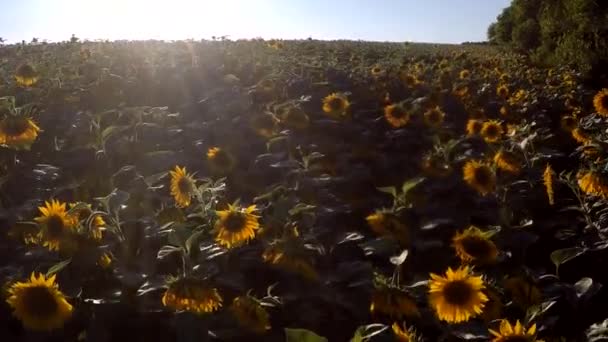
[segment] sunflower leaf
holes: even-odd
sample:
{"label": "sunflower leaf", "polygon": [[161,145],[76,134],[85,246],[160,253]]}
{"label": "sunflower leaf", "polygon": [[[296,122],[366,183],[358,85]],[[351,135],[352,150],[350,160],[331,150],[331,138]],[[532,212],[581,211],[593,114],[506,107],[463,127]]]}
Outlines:
{"label": "sunflower leaf", "polygon": [[297,329],[285,328],[286,342],[325,342],[329,341],[325,338],[320,336],[309,330],[303,329]]}
{"label": "sunflower leaf", "polygon": [[61,271],[62,270],[71,263],[71,258],[60,262],[50,267],[47,271],[45,276],[48,278],[49,277]]}
{"label": "sunflower leaf", "polygon": [[408,192],[414,188],[423,181],[424,181],[424,177],[418,177],[411,179],[404,182],[401,188],[401,189],[403,196],[407,195]]}
{"label": "sunflower leaf", "polygon": [[567,248],[556,250],[551,253],[550,258],[553,263],[556,267],[556,274],[561,265],[581,255],[586,252],[586,248],[576,247],[571,248]]}
{"label": "sunflower leaf", "polygon": [[398,196],[397,195],[397,189],[393,186],[389,187],[378,187],[377,190],[384,193],[390,194],[394,197]]}
{"label": "sunflower leaf", "polygon": [[400,266],[406,260],[409,253],[409,251],[408,249],[404,249],[399,255],[393,256],[389,259],[392,264],[396,266]]}

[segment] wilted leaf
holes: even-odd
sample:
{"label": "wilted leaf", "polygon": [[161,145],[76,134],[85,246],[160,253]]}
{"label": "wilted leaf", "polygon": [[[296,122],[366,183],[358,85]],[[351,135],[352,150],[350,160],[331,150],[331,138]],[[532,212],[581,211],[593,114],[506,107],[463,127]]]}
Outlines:
{"label": "wilted leaf", "polygon": [[406,249],[399,254],[400,255],[394,256],[389,259],[392,264],[398,266],[402,264],[406,259],[409,253],[410,252]]}

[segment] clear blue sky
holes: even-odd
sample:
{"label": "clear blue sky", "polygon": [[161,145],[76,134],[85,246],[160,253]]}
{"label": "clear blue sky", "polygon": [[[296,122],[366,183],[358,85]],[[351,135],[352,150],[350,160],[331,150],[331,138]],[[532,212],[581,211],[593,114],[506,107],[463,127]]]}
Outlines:
{"label": "clear blue sky", "polygon": [[97,39],[165,39],[208,38],[214,35],[229,35],[233,38],[281,38],[356,39],[386,41],[409,41],[451,43],[485,40],[487,27],[505,7],[509,5],[509,0],[264,0],[0,0],[0,36],[14,43],[23,39],[28,41],[33,37],[55,41],[68,39],[73,32],[80,38]]}

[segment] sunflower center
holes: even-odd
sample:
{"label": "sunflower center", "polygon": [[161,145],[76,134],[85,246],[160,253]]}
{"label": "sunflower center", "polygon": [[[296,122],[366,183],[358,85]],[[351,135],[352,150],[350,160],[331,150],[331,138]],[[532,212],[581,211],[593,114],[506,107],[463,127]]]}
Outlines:
{"label": "sunflower center", "polygon": [[603,108],[604,108],[608,109],[608,95],[605,95],[601,97],[601,102],[600,100],[602,107]]}
{"label": "sunflower center", "polygon": [[481,237],[476,236],[472,236],[466,238],[462,240],[462,244],[464,249],[466,253],[476,258],[482,258],[491,255],[493,250],[490,242],[485,239]]}
{"label": "sunflower center", "polygon": [[58,306],[57,300],[51,291],[47,287],[39,286],[35,286],[27,289],[23,296],[23,303],[28,314],[40,318],[48,318],[57,312]]}
{"label": "sunflower center", "polygon": [[328,104],[329,104],[329,106],[332,110],[333,111],[338,111],[342,109],[343,107],[343,101],[341,98],[335,97],[330,100]]}
{"label": "sunflower center", "polygon": [[498,135],[498,130],[496,126],[492,125],[485,128],[485,134],[490,137],[494,137]]}
{"label": "sunflower center", "polygon": [[229,214],[224,223],[225,228],[229,231],[232,232],[238,232],[242,230],[245,225],[246,221],[246,217],[243,213],[235,212]]}
{"label": "sunflower center", "polygon": [[61,216],[55,215],[53,215],[48,217],[46,224],[47,233],[50,239],[58,238],[62,235],[64,228],[64,221]]}
{"label": "sunflower center", "polygon": [[184,194],[189,194],[193,192],[193,186],[192,182],[188,177],[184,176],[185,177],[180,178],[177,184],[179,191]]}
{"label": "sunflower center", "polygon": [[479,167],[475,169],[474,174],[474,178],[476,182],[482,185],[487,185],[491,184],[491,173],[489,169],[485,167]]}
{"label": "sunflower center", "polygon": [[462,306],[468,303],[471,299],[474,293],[470,285],[466,282],[462,280],[458,280],[456,281],[452,281],[446,284],[444,290],[444,295],[447,302],[453,305]]}
{"label": "sunflower center", "polygon": [[25,133],[28,128],[28,121],[24,119],[20,118],[15,118],[13,119],[6,119],[0,123],[0,131],[4,132],[6,135],[13,136],[17,136]]}
{"label": "sunflower center", "polygon": [[405,110],[402,108],[398,106],[396,108],[395,106],[391,112],[391,116],[398,119],[404,118],[407,114]]}

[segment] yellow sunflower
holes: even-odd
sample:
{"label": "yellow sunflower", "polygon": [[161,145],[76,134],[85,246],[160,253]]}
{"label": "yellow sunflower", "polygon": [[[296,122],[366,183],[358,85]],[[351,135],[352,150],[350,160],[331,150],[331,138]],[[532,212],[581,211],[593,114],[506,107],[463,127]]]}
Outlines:
{"label": "yellow sunflower", "polygon": [[578,142],[582,144],[587,144],[591,142],[592,140],[588,133],[578,126],[577,128],[573,129],[571,132],[572,137]]}
{"label": "yellow sunflower", "polygon": [[483,123],[483,125],[480,133],[484,140],[489,143],[493,143],[498,141],[502,137],[503,131],[502,125],[499,121],[491,120]]}
{"label": "yellow sunflower", "polygon": [[293,246],[287,246],[287,244],[282,244],[278,243],[270,246],[263,252],[262,257],[265,262],[274,265],[279,268],[288,272],[299,274],[310,280],[317,280],[319,276],[316,271],[303,253],[298,253],[298,249]]}
{"label": "yellow sunflower", "polygon": [[459,78],[465,80],[463,79],[468,79],[470,76],[470,71],[467,69],[463,69],[465,70],[461,70],[459,74]]}
{"label": "yellow sunflower", "polygon": [[482,162],[475,160],[470,160],[463,166],[463,179],[468,185],[477,191],[483,196],[484,196],[494,191],[496,183],[496,177],[495,173],[490,166]]}
{"label": "yellow sunflower", "polygon": [[478,265],[485,265],[494,263],[498,256],[498,250],[491,238],[491,234],[482,231],[478,228],[474,226],[471,226],[463,231],[456,234],[452,239],[452,246],[455,250],[457,255],[463,263],[470,263]]}
{"label": "yellow sunflower", "polygon": [[509,94],[509,87],[503,84],[497,87],[496,92],[497,96],[498,96],[504,99],[508,98]]}
{"label": "yellow sunflower", "polygon": [[170,184],[170,188],[171,194],[174,198],[177,207],[183,208],[188,207],[191,203],[191,197],[195,194],[196,186],[195,181],[190,173],[189,175],[184,167],[175,166],[174,170],[170,172],[171,177]]}
{"label": "yellow sunflower", "polygon": [[0,145],[4,145],[16,149],[24,149],[28,150],[37,138],[40,129],[34,122],[34,121],[28,118],[20,116],[8,116],[0,121]]}
{"label": "yellow sunflower", "polygon": [[562,117],[560,121],[560,125],[562,129],[563,130],[567,132],[571,132],[578,127],[578,120],[573,116],[571,116],[567,115]]}
{"label": "yellow sunflower", "polygon": [[430,127],[434,127],[435,128],[440,126],[443,122],[445,117],[445,114],[438,105],[435,107],[430,109],[424,113],[424,123]]}
{"label": "yellow sunflower", "polygon": [[418,337],[417,337],[415,332],[412,328],[408,329],[405,325],[402,326],[395,322],[395,323],[392,324],[391,328],[394,337],[397,342],[413,342],[418,341]]}
{"label": "yellow sunflower", "polygon": [[393,104],[385,106],[384,111],[384,116],[388,123],[395,128],[399,128],[405,126],[409,122],[410,118],[410,114],[406,110],[403,105],[399,104]]}
{"label": "yellow sunflower", "polygon": [[254,333],[259,335],[264,334],[267,330],[271,329],[269,314],[258,301],[248,296],[239,296],[234,299],[232,304],[230,310],[240,325]]}
{"label": "yellow sunflower", "polygon": [[71,317],[73,309],[66,299],[64,294],[59,290],[58,286],[55,282],[55,274],[47,278],[41,274],[37,275],[32,272],[29,281],[14,283],[8,290],[8,295],[7,302],[13,309],[13,315],[22,321],[23,325],[28,329],[35,330],[49,331],[63,327],[64,323]]}
{"label": "yellow sunflower", "polygon": [[97,266],[98,265],[102,268],[106,269],[110,267],[113,261],[112,255],[109,253],[103,253],[99,258],[97,262]]}
{"label": "yellow sunflower", "polygon": [[603,116],[608,116],[608,89],[605,88],[598,92],[594,97],[593,102],[595,109],[597,113]]}
{"label": "yellow sunflower", "polygon": [[281,117],[281,123],[290,128],[300,130],[306,129],[310,124],[310,120],[308,116],[301,108],[297,107],[290,107],[282,112]]}
{"label": "yellow sunflower", "polygon": [[384,71],[380,66],[376,65],[377,66],[373,66],[370,71],[373,77],[378,77],[384,74]]}
{"label": "yellow sunflower", "polygon": [[25,63],[18,66],[15,73],[15,79],[18,85],[26,87],[30,87],[37,83],[38,79],[38,75],[35,69],[29,64]]}
{"label": "yellow sunflower", "polygon": [[494,159],[493,159],[496,166],[499,169],[516,175],[520,173],[521,169],[520,162],[517,157],[513,152],[505,151],[506,150],[501,150],[495,154]]}
{"label": "yellow sunflower", "polygon": [[242,244],[254,238],[259,227],[258,217],[252,213],[256,210],[256,206],[252,205],[246,208],[242,208],[230,205],[227,210],[216,211],[218,218],[215,226],[217,231],[216,241],[220,244],[228,248]]}
{"label": "yellow sunflower", "polygon": [[598,172],[589,170],[585,172],[579,172],[577,176],[579,186],[582,191],[588,195],[599,196],[604,198],[608,198],[608,181],[605,176]]}
{"label": "yellow sunflower", "polygon": [[335,119],[339,119],[344,118],[348,115],[348,112],[350,107],[350,103],[345,95],[338,93],[332,93],[324,98],[322,102],[322,108],[325,113],[329,116]]}
{"label": "yellow sunflower", "polygon": [[206,281],[199,279],[188,277],[173,280],[169,285],[162,298],[162,304],[175,310],[182,311],[187,311],[199,314],[204,313],[210,313],[218,310],[222,305],[222,298],[217,289],[209,285]]}
{"label": "yellow sunflower", "polygon": [[41,225],[41,230],[38,235],[39,241],[43,241],[43,246],[48,247],[49,250],[59,250],[59,246],[61,242],[66,236],[74,230],[76,223],[75,219],[67,214],[66,207],[66,203],[62,203],[56,200],[45,201],[45,205],[38,208],[41,214],[41,216],[35,218],[35,221]]}
{"label": "yellow sunflower", "polygon": [[103,233],[105,230],[106,223],[101,215],[96,214],[91,218],[92,212],[90,204],[83,205],[79,203],[69,203],[68,206],[71,212],[74,207],[80,206],[80,208],[74,212],[72,214],[76,222],[81,222],[86,225],[89,224],[88,228],[91,235],[94,239],[98,240],[102,239]]}
{"label": "yellow sunflower", "polygon": [[512,341],[531,342],[540,341],[536,339],[536,326],[537,325],[533,324],[526,330],[524,326],[517,320],[515,325],[511,325],[508,320],[502,320],[498,332],[489,328],[489,332],[494,336],[493,342],[514,342]]}
{"label": "yellow sunflower", "polygon": [[483,126],[483,121],[474,119],[469,119],[467,122],[466,128],[467,134],[468,136],[472,136],[476,135],[480,133]]}
{"label": "yellow sunflower", "polygon": [[420,316],[419,310],[413,298],[405,292],[396,288],[385,286],[382,287],[375,290],[372,295],[370,306],[370,313],[384,315],[395,318],[399,318],[406,317],[411,318]]}
{"label": "yellow sunflower", "polygon": [[454,271],[450,267],[444,276],[433,274],[430,275],[431,279],[429,283],[429,303],[435,311],[439,319],[451,323],[455,323],[466,322],[472,317],[482,313],[485,303],[490,299],[482,292],[485,287],[482,276],[474,276],[471,272],[470,268],[465,266]]}
{"label": "yellow sunflower", "polygon": [[550,164],[547,164],[545,169],[543,173],[543,184],[544,184],[548,199],[550,205],[554,205],[554,197],[553,178],[554,172]]}
{"label": "yellow sunflower", "polygon": [[366,220],[368,224],[375,233],[381,236],[389,236],[399,241],[401,245],[408,245],[410,236],[408,227],[403,223],[400,220],[395,214],[387,211],[376,211],[375,213],[367,216]]}
{"label": "yellow sunflower", "polygon": [[212,171],[218,174],[225,174],[230,172],[234,167],[236,163],[235,157],[229,152],[225,149],[218,147],[210,147],[207,152],[207,160],[210,167]]}
{"label": "yellow sunflower", "polygon": [[509,107],[505,105],[503,107],[502,105],[499,111],[500,115],[504,117],[508,117],[510,113]]}
{"label": "yellow sunflower", "polygon": [[264,113],[266,114],[261,114],[253,116],[251,120],[251,126],[254,131],[260,136],[265,138],[269,138],[275,135],[278,129],[277,125],[278,121],[272,114]]}

